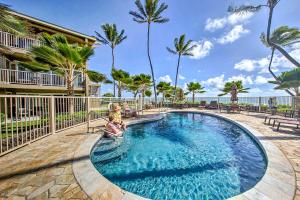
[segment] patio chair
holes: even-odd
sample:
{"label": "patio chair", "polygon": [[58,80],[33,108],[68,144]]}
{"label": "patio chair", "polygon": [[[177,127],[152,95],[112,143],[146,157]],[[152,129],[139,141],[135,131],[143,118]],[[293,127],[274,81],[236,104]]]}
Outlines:
{"label": "patio chair", "polygon": [[264,122],[266,123],[268,119],[268,125],[270,125],[272,120],[281,119],[293,118],[295,113],[295,110],[286,110],[284,113],[280,114],[280,113],[276,115],[273,113],[266,115],[265,114],[265,118]]}
{"label": "patio chair", "polygon": [[211,101],[209,105],[206,107],[209,109],[218,109],[218,102],[216,101]]}
{"label": "patio chair", "polygon": [[200,109],[205,109],[206,107],[206,101],[201,101],[199,106],[197,107]]}
{"label": "patio chair", "polygon": [[299,129],[300,123],[300,119],[290,118],[291,119],[285,118],[287,119],[278,119],[274,120],[273,127],[274,127],[277,121],[277,129],[275,130],[279,131],[280,126],[283,124],[292,125],[296,125],[296,129]]}

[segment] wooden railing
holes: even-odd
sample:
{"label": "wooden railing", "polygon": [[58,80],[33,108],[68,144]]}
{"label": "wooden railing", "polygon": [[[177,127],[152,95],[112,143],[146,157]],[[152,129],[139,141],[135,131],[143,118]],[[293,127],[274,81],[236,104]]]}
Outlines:
{"label": "wooden railing", "polygon": [[[0,69],[0,83],[5,84],[13,84],[32,85],[51,86],[66,87],[66,81],[64,77],[59,76],[55,74],[43,73],[16,70],[4,69]],[[83,87],[83,85],[81,81],[75,80],[74,87]]]}
{"label": "wooden railing", "polygon": [[12,48],[16,48],[20,49],[29,50],[34,46],[38,46],[42,43],[39,40],[31,38],[25,37],[20,37],[10,33],[4,32],[0,30],[0,45],[1,45]]}

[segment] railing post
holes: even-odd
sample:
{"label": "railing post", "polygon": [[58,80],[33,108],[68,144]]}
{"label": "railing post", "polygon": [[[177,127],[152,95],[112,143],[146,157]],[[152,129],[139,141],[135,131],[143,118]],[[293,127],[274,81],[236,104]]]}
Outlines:
{"label": "railing post", "polygon": [[143,113],[143,108],[141,95],[139,95],[139,100],[138,98],[139,106],[139,111],[140,109]]}
{"label": "railing post", "polygon": [[258,100],[259,106],[259,112],[261,112],[262,98],[260,96]]}
{"label": "railing post", "polygon": [[55,114],[55,97],[53,96],[51,96],[50,99],[49,115],[49,120],[50,132],[51,134],[55,134],[56,127]]}
{"label": "railing post", "polygon": [[86,118],[87,122],[87,132],[89,132],[90,122],[91,116],[89,115],[91,115],[90,111],[91,113],[90,106],[90,97],[85,97],[86,99],[86,105],[87,119]]}

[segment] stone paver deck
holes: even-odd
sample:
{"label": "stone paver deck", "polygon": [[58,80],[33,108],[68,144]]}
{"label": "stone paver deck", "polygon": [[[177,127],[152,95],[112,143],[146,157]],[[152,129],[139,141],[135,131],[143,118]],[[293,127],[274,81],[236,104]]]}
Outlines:
{"label": "stone paver deck", "polygon": [[[0,157],[0,199],[88,199],[88,197],[78,184],[73,174],[72,167],[73,160],[90,159],[87,157],[82,157],[74,158],[74,153],[81,143],[81,142],[90,137],[97,137],[97,134],[86,134],[86,125],[83,125],[49,136],[15,151],[4,156]],[[283,127],[279,132],[275,132],[273,128],[263,124],[263,114],[252,113],[234,114],[221,113],[223,115],[232,119],[246,124],[264,134],[264,140],[270,140],[278,146],[290,161],[295,170],[297,181],[297,189],[295,199],[300,199],[300,131]]]}

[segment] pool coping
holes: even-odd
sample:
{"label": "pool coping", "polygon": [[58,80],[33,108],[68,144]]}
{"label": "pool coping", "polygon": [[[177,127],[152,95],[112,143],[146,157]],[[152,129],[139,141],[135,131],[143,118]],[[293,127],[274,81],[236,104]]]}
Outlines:
{"label": "pool coping", "polygon": [[[171,110],[151,118],[137,119],[128,123],[129,125],[147,122],[157,121],[163,118],[165,113],[176,112],[188,112],[204,114],[220,118],[235,124],[247,132],[252,139],[254,139],[265,153],[267,160],[267,168],[265,173],[261,180],[252,188],[236,196],[229,198],[231,200],[248,200],[253,199],[274,200],[278,199],[279,200],[283,199],[288,200],[294,198],[296,187],[296,182],[295,173],[293,168],[289,161],[277,146],[270,141],[261,139],[263,135],[258,131],[243,123],[234,121],[229,118],[215,113],[211,113],[203,111],[191,110]],[[145,200],[146,198],[131,193],[120,188],[101,175],[96,169],[90,159],[83,159],[79,161],[73,162],[72,166],[74,175],[78,183],[86,194],[92,199],[132,200]],[[89,137],[79,146],[74,155],[75,158],[90,155],[91,152],[95,144],[102,136],[102,135],[95,137]]]}

